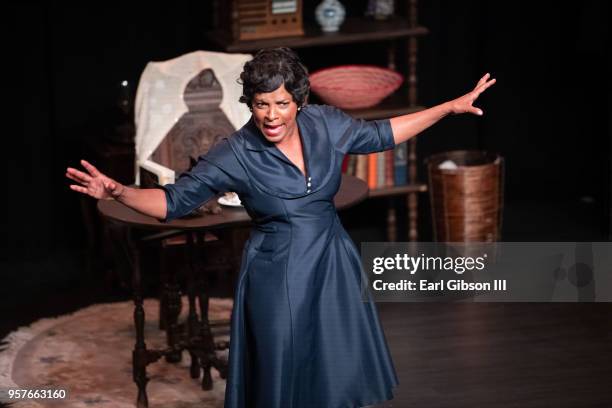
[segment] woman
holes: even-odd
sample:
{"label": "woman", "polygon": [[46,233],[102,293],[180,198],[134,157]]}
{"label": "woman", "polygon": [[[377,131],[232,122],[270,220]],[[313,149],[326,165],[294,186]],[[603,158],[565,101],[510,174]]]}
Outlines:
{"label": "woman", "polygon": [[483,115],[473,103],[481,93],[496,81],[485,75],[471,92],[461,97],[423,111],[386,120],[370,121],[356,120],[333,107],[306,104],[309,88],[307,71],[294,52],[286,48],[262,50],[245,65],[240,78],[244,88],[240,101],[247,104],[252,112],[251,120],[239,130],[213,147],[207,154],[200,157],[193,169],[162,189],[136,189],[127,187],[107,177],[86,161],[81,161],[87,173],[69,167],[66,176],[77,182],[71,189],[99,199],[114,199],[145,214],[167,221],[187,214],[218,193],[236,191],[255,224],[244,250],[232,314],[229,361],[225,407],[299,408],[304,407],[360,407],[393,398],[392,389],[398,381],[372,299],[362,302],[360,285],[362,274],[358,252],[340,223],[332,200],[340,185],[342,159],[346,153],[363,154],[390,149],[416,135],[448,114],[468,113]]}

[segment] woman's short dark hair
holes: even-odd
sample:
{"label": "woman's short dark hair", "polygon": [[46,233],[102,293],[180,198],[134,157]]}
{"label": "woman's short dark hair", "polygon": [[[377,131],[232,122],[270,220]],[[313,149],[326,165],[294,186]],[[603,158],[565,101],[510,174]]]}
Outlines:
{"label": "woman's short dark hair", "polygon": [[309,94],[310,86],[307,69],[300,61],[296,53],[292,50],[283,46],[282,48],[272,48],[260,50],[253,58],[245,64],[239,80],[243,87],[243,94],[238,101],[247,104],[250,108],[255,94],[271,92],[275,90],[284,84],[285,88],[292,96],[297,105],[301,107],[306,103]]}

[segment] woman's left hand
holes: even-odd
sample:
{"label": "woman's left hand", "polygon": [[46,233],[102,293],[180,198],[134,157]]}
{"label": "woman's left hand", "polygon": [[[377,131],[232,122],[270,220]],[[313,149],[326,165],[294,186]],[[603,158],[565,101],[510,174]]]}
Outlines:
{"label": "woman's left hand", "polygon": [[489,79],[490,75],[488,72],[479,81],[472,91],[464,95],[449,102],[451,113],[454,114],[470,113],[481,116],[484,112],[479,108],[473,106],[473,104],[480,95],[484,91],[496,82],[496,79]]}

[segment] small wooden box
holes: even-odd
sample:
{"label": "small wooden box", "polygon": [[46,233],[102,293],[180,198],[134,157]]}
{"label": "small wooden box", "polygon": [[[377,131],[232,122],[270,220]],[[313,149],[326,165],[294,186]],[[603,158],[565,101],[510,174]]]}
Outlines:
{"label": "small wooden box", "polygon": [[215,23],[217,30],[228,31],[233,41],[250,40],[303,35],[302,0],[216,0],[215,5]]}

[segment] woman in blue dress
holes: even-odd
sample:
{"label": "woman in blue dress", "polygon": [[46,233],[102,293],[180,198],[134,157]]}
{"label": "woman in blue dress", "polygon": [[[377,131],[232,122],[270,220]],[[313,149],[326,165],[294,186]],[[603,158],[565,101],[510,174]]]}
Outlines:
{"label": "woman in blue dress", "polygon": [[245,246],[232,312],[228,375],[225,396],[225,408],[339,408],[360,407],[391,399],[398,381],[375,306],[370,298],[364,302],[361,297],[362,269],[358,252],[340,222],[332,201],[340,186],[342,161],[345,154],[364,154],[391,149],[421,132],[447,115],[463,113],[483,114],[473,103],[481,93],[496,81],[485,74],[471,92],[458,98],[422,111],[389,119],[372,121],[356,120],[334,107],[306,104],[309,88],[307,71],[294,52],[286,48],[262,50],[246,64],[240,78],[243,86],[241,101],[249,106],[253,115],[246,125],[213,147],[189,172],[182,174],[175,184],[166,185],[161,189],[136,189],[125,186],[107,177],[86,161],[81,162],[87,173],[69,167],[66,176],[78,183],[69,186],[74,190],[99,199],[114,199],[142,213],[167,221],[186,215],[220,192],[235,191],[255,224]]}

